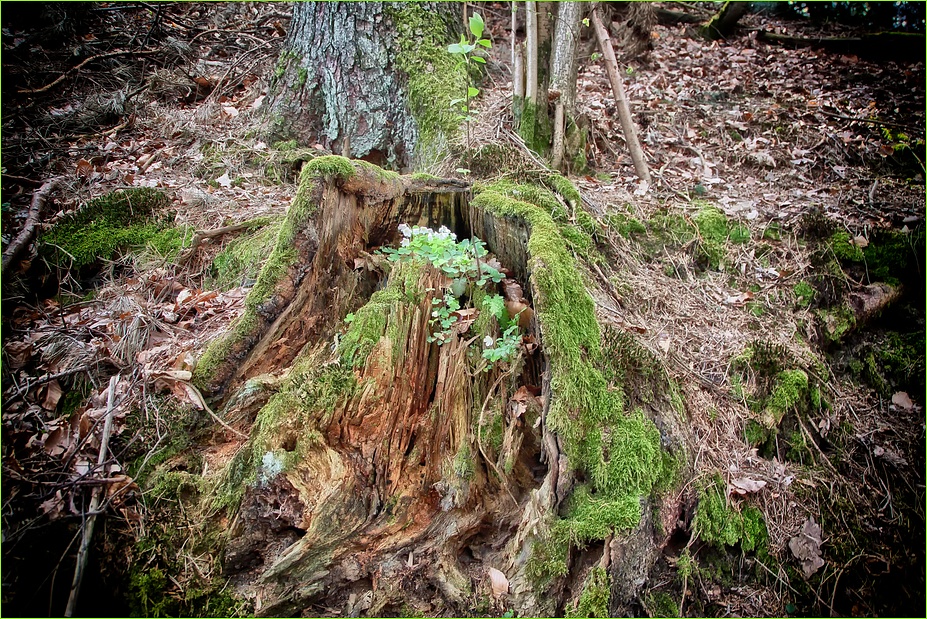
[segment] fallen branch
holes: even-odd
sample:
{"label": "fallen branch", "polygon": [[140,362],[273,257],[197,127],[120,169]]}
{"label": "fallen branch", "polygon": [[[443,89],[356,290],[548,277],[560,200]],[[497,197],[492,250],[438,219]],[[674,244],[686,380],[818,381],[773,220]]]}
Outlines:
{"label": "fallen branch", "polygon": [[10,244],[4,252],[2,258],[2,273],[5,277],[9,267],[18,255],[31,241],[35,235],[44,209],[49,196],[63,180],[63,177],[55,177],[45,182],[33,195],[26,221],[23,228],[17,236]]}
{"label": "fallen branch", "polygon": [[198,248],[207,240],[248,229],[253,228],[255,224],[250,222],[226,226],[212,230],[196,231],[190,247],[182,253],[178,259],[177,264],[181,266],[185,265],[195,254]]}
{"label": "fallen branch", "polygon": [[[96,518],[100,503],[100,498],[103,488],[102,484],[93,488],[90,506],[89,515],[83,524],[81,544],[79,548],[77,562],[64,617],[73,617],[88,556]],[[97,469],[103,467],[107,455],[109,439],[112,431],[114,406],[115,389],[119,379],[118,375],[111,377],[107,397],[107,408],[100,449],[97,462]]]}
{"label": "fallen branch", "polygon": [[149,55],[157,52],[161,50],[120,50],[96,55],[86,59],[77,65],[66,71],[53,81],[40,88],[32,89],[18,89],[18,92],[24,94],[39,94],[47,91],[60,83],[73,73],[79,70],[91,62],[107,58],[125,55]]}
{"label": "fallen branch", "polygon": [[649,185],[651,181],[650,173],[638,138],[628,102],[623,88],[618,70],[618,63],[607,31],[601,20],[598,7],[593,10],[592,16],[596,34],[604,58],[607,71],[618,107],[619,117],[637,175]]}

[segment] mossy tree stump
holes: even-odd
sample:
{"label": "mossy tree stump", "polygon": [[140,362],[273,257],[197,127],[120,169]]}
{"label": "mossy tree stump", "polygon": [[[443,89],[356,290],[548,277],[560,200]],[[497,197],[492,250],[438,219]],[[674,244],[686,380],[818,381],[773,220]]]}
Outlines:
{"label": "mossy tree stump", "polygon": [[[576,262],[548,209],[564,199],[541,187],[503,183],[475,187],[430,177],[402,177],[361,162],[326,156],[307,164],[278,242],[247,302],[247,311],[230,333],[210,345],[195,372],[200,385],[225,402],[228,419],[254,414],[250,440],[228,467],[214,499],[232,513],[224,568],[242,594],[254,599],[257,615],[290,614],[325,607],[356,614],[461,614],[489,600],[488,568],[500,569],[510,580],[509,594],[495,602],[523,614],[556,614],[579,601],[587,584],[602,589],[602,574],[589,572],[596,564],[607,565],[611,612],[623,612],[634,599],[661,543],[650,508],[674,483],[687,460],[672,385],[656,362],[627,335],[600,327]],[[476,317],[440,347],[429,339],[432,299],[441,298],[451,281],[429,264],[399,263],[388,270],[375,249],[398,242],[398,223],[452,229],[461,237],[480,237],[521,286],[536,312],[526,334],[533,345],[512,363],[487,366],[478,349],[484,337],[499,334],[495,318]],[[286,370],[286,376],[256,413],[243,404],[258,375]],[[672,532],[678,507],[668,503],[662,511],[666,535]],[[344,333],[344,318],[351,312],[354,319]]]}

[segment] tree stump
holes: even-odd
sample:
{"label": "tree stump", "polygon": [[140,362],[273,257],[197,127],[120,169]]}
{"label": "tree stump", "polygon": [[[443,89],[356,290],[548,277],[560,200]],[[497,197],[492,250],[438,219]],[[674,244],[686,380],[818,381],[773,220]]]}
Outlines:
{"label": "tree stump", "polygon": [[[675,530],[679,499],[667,500],[688,464],[686,440],[668,377],[631,336],[600,327],[577,264],[548,210],[561,205],[556,194],[540,187],[502,182],[473,188],[464,183],[421,176],[404,177],[339,157],[322,157],[307,164],[285,226],[236,327],[206,350],[195,373],[200,385],[226,404],[225,416],[255,415],[249,442],[228,466],[214,500],[231,509],[224,568],[241,594],[253,599],[257,616],[331,613],[358,616],[416,612],[460,615],[484,603],[531,615],[559,615],[594,580],[589,572],[598,563],[609,565],[611,612],[628,612],[664,540]],[[480,310],[478,289],[470,288],[473,308],[441,347],[430,338],[433,300],[442,298],[451,281],[429,263],[397,263],[388,270],[377,249],[398,242],[400,223],[454,230],[459,238],[480,237],[509,274],[506,286],[520,288],[534,313],[522,337],[522,354],[511,363],[489,364],[479,355],[484,337],[498,335],[497,319]],[[287,368],[286,376],[256,414],[240,403],[257,376]],[[490,595],[489,568],[507,576],[506,591]],[[664,522],[658,527],[649,511],[659,503]]]}

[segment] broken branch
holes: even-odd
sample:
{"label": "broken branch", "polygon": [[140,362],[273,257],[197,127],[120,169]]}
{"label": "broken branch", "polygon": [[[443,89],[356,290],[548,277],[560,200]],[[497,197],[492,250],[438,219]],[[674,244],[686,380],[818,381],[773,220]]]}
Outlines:
{"label": "broken branch", "polygon": [[618,63],[607,31],[601,20],[598,7],[593,10],[592,16],[596,34],[605,62],[608,75],[615,97],[618,108],[619,117],[637,175],[641,179],[650,184],[651,180],[649,169],[645,159],[644,154],[637,136],[636,130],[618,70]]}
{"label": "broken branch", "polygon": [[20,232],[7,248],[2,257],[2,274],[5,275],[9,267],[18,255],[31,241],[36,234],[37,228],[49,196],[63,180],[63,177],[56,177],[47,181],[34,193],[23,229]]}

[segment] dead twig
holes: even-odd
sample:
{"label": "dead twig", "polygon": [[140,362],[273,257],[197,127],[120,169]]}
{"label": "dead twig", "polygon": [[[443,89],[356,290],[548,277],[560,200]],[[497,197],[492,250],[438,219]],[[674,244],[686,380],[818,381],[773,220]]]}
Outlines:
{"label": "dead twig", "polygon": [[207,240],[248,229],[254,227],[254,223],[242,223],[222,227],[211,230],[197,231],[194,235],[190,247],[182,253],[177,262],[178,266],[184,266],[195,254],[197,249]]}
{"label": "dead twig", "polygon": [[162,50],[121,50],[117,51],[104,53],[89,57],[77,65],[66,71],[53,81],[46,85],[35,89],[17,89],[20,94],[39,94],[47,91],[62,82],[69,76],[93,61],[100,60],[106,58],[128,55],[150,55],[158,52]]}
{"label": "dead twig", "polygon": [[58,186],[63,181],[63,177],[56,177],[44,182],[41,186],[33,195],[26,221],[22,230],[7,248],[2,257],[2,273],[5,277],[9,267],[18,255],[31,241],[35,235],[44,209],[49,196]]}
{"label": "dead twig", "polygon": [[[73,617],[88,556],[97,514],[99,507],[103,485],[96,485],[92,492],[89,515],[83,525],[83,533],[76,566],[65,613],[65,617]],[[97,469],[103,467],[107,455],[109,439],[112,431],[115,393],[115,389],[119,379],[118,375],[111,377],[107,397],[107,408],[100,449],[97,462]]]}

